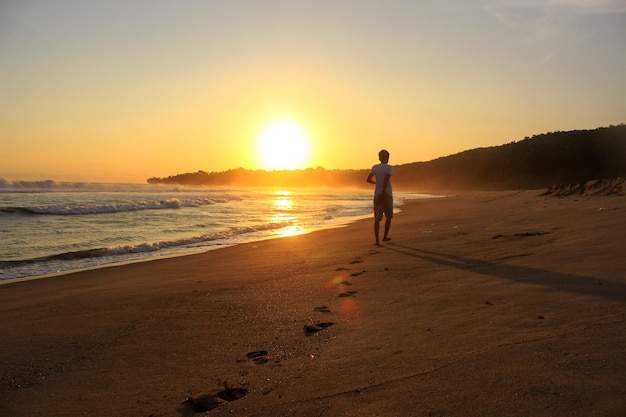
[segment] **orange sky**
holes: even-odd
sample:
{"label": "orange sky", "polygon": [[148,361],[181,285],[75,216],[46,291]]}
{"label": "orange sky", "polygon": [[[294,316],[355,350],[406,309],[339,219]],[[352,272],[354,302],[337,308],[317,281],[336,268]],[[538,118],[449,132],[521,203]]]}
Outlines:
{"label": "orange sky", "polygon": [[237,168],[262,169],[257,142],[266,125],[276,119],[288,119],[301,126],[311,141],[306,167],[345,168],[370,168],[382,147],[390,150],[392,165],[427,160],[473,148],[503,144],[535,134],[558,130],[588,129],[626,122],[626,53],[626,6],[623,1],[527,0],[384,2],[342,1],[172,1],[158,0],[94,2],[66,0],[46,2],[2,2],[0,10],[0,177],[9,180],[39,180],[113,182],[144,182],[148,177]]}

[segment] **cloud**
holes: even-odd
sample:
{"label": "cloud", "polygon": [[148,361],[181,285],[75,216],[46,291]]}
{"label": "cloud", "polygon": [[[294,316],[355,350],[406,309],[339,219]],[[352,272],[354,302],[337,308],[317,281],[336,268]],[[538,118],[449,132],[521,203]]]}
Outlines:
{"label": "cloud", "polygon": [[619,14],[626,13],[626,2],[623,0],[492,0],[484,3],[484,9],[488,11],[492,11],[496,13],[503,11],[508,11],[529,12],[548,14],[564,13],[579,14]]}
{"label": "cloud", "polygon": [[518,33],[524,43],[536,48],[541,57],[535,64],[539,65],[548,62],[556,53],[558,43],[572,34],[571,28],[575,27],[583,20],[592,15],[617,15],[626,14],[626,1],[622,0],[491,0],[482,4],[483,10],[513,31]]}
{"label": "cloud", "polygon": [[545,3],[550,7],[558,9],[559,8],[571,11],[571,12],[581,14],[617,14],[626,13],[626,3],[622,0],[547,0],[545,1],[541,1],[529,2],[530,4],[535,3],[540,4]]}
{"label": "cloud", "polygon": [[517,27],[530,22],[545,21],[556,21],[558,16],[566,15],[573,16],[577,16],[593,14],[626,14],[626,1],[622,0],[493,0],[482,4],[482,8],[489,14],[504,23],[512,27]]}

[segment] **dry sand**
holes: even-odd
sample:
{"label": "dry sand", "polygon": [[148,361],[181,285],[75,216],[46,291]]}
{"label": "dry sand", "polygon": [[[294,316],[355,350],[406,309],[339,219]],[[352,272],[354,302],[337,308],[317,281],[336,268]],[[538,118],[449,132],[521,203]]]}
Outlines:
{"label": "dry sand", "polygon": [[[540,195],[540,191],[471,194],[411,202],[395,217],[389,244],[374,247],[371,219],[338,229],[238,246],[196,255],[126,265],[0,286],[0,416],[200,416],[202,406],[213,416],[626,416],[626,260],[626,198],[619,196],[558,198]],[[197,400],[196,408],[182,403],[188,396]]]}

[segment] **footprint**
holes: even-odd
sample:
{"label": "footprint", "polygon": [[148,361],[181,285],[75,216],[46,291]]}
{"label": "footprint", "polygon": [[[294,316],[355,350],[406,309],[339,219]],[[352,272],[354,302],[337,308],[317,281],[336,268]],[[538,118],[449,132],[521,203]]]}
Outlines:
{"label": "footprint", "polygon": [[217,396],[223,400],[230,402],[240,399],[246,396],[248,392],[245,388],[231,387],[232,388],[227,388],[217,393]]}
{"label": "footprint", "polygon": [[329,307],[325,306],[321,306],[320,307],[316,307],[312,310],[319,312],[324,313],[330,313],[331,311]]}
{"label": "footprint", "polygon": [[350,270],[350,268],[340,267],[335,270],[336,271],[346,271]]}
{"label": "footprint", "polygon": [[349,275],[355,277],[356,277],[366,272],[365,270],[359,272],[355,272],[351,274]]}
{"label": "footprint", "polygon": [[259,350],[261,351],[255,351],[247,353],[246,356],[249,361],[256,365],[264,364],[268,362],[269,359],[267,358],[268,352],[264,350]]}
{"label": "footprint", "polygon": [[346,298],[347,297],[352,297],[355,293],[356,295],[357,291],[345,291],[347,292],[343,292],[339,294],[338,293],[338,297]]}
{"label": "footprint", "polygon": [[526,232],[522,233],[516,233],[512,236],[509,236],[501,234],[497,234],[491,237],[491,239],[493,239],[508,238],[509,240],[513,239],[517,239],[529,237],[545,235],[545,234],[549,234],[551,232]]}
{"label": "footprint", "polygon": [[352,258],[354,259],[350,261],[350,264],[356,264],[361,263],[364,261],[360,258],[362,257],[354,257],[356,258]]}
{"label": "footprint", "polygon": [[317,322],[312,324],[306,325],[304,325],[304,333],[307,334],[311,334],[319,332],[329,327],[334,325],[336,323],[330,322]]}
{"label": "footprint", "polygon": [[202,395],[196,398],[189,397],[184,401],[180,404],[186,407],[197,413],[203,413],[214,409],[220,406],[220,402],[217,396],[213,395]]}
{"label": "footprint", "polygon": [[549,232],[527,232],[523,233],[518,233],[514,234],[514,237],[519,238],[527,237],[538,236],[542,235],[549,234]]}
{"label": "footprint", "polygon": [[242,398],[246,396],[248,392],[245,388],[233,387],[227,388],[214,394],[201,395],[195,398],[189,397],[180,404],[196,413],[204,413],[212,410],[220,406],[222,402],[220,400],[231,402]]}

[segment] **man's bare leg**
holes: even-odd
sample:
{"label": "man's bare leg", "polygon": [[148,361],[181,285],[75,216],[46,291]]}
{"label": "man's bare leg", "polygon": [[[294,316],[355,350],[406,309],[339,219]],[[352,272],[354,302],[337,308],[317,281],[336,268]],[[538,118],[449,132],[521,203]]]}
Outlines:
{"label": "man's bare leg", "polygon": [[388,235],[390,230],[391,222],[391,218],[386,218],[383,241],[389,241],[392,239],[388,237]]}
{"label": "man's bare leg", "polygon": [[374,224],[374,231],[376,243],[376,245],[380,245],[379,240],[379,232],[380,220],[375,219]]}

